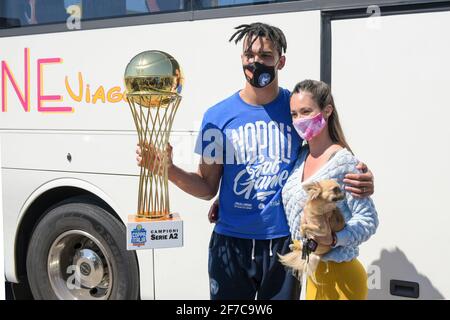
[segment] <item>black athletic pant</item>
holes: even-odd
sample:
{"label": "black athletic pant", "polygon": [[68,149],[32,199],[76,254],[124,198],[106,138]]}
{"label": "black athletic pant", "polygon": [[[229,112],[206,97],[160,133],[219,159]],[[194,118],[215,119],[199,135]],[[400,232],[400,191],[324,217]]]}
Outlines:
{"label": "black athletic pant", "polygon": [[290,251],[289,246],[291,241],[289,236],[270,240],[257,240],[237,238],[223,235],[213,232],[210,240],[208,268],[210,281],[210,296],[212,300],[218,300],[241,299],[252,300],[256,298],[259,300],[280,299],[286,300],[299,299],[300,293],[300,282],[292,276],[292,272],[284,267],[279,261],[277,253],[284,254]]}

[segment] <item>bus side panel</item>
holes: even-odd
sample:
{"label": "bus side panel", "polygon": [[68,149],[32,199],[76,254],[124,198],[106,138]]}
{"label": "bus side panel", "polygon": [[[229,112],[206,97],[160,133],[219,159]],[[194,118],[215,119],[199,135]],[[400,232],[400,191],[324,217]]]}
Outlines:
{"label": "bus side panel", "polygon": [[332,21],[332,82],[335,99],[345,133],[354,152],[374,172],[376,193],[373,198],[379,214],[380,227],[374,237],[361,246],[361,259],[369,269],[369,299],[395,299],[401,297],[390,295],[390,280],[417,282],[420,286],[420,299],[441,299],[450,297],[450,278],[447,271],[450,260],[450,252],[447,245],[450,241],[448,229],[450,222],[447,206],[450,154],[449,142],[450,130],[448,123],[450,108],[448,96],[448,75],[450,71],[450,42],[445,40],[450,36],[450,12],[427,13],[387,16],[370,19],[356,19]]}
{"label": "bus side panel", "polygon": [[[21,219],[20,213],[29,197],[45,184],[52,184],[52,187],[72,185],[78,187],[84,187],[76,184],[67,184],[66,179],[75,179],[100,190],[97,195],[102,198],[103,194],[112,200],[111,207],[116,208],[120,217],[125,223],[129,214],[135,214],[137,203],[138,171],[135,160],[135,136],[126,134],[94,135],[73,133],[64,135],[45,133],[45,143],[41,152],[27,154],[24,150],[32,150],[43,138],[41,133],[10,133],[2,135],[3,147],[3,198],[4,204],[6,272],[8,281],[17,281],[14,258],[14,245],[16,237],[16,230]],[[158,285],[180,297],[204,299],[208,298],[207,259],[207,245],[212,226],[206,218],[210,203],[189,196],[171,184],[169,189],[171,211],[179,213],[184,222],[184,248],[162,249],[154,251],[158,261],[153,264],[153,254],[151,250],[138,251],[141,282],[141,297],[147,299],[154,298],[154,282],[153,266],[158,271],[156,279]],[[175,134],[170,138],[174,149],[174,160],[188,170],[195,170],[198,157],[193,160],[192,146],[197,136],[187,134]],[[99,168],[102,163],[112,171],[103,170],[109,174],[85,173],[94,168]],[[65,158],[66,152],[71,152],[73,156],[72,164],[79,162],[72,168]],[[174,271],[173,268],[183,265],[183,270]],[[112,154],[109,148],[103,146],[114,146],[115,150]],[[192,277],[184,277],[188,269]],[[193,293],[192,286],[198,289]],[[97,191],[87,190],[95,194]]]}
{"label": "bus side panel", "polygon": [[[0,58],[7,64],[24,101],[23,105],[15,90],[12,80],[6,75],[6,102],[0,121],[0,128],[9,129],[121,130],[134,130],[134,125],[129,107],[123,98],[124,87],[123,76],[126,65],[137,54],[146,50],[163,50],[174,56],[180,64],[185,78],[182,94],[183,98],[172,130],[183,131],[196,131],[200,126],[202,115],[206,109],[241,89],[245,82],[241,62],[242,43],[236,44],[227,42],[236,26],[253,21],[266,22],[282,28],[288,40],[287,63],[280,75],[280,85],[289,88],[304,78],[318,78],[320,74],[320,11],[307,12],[274,14],[261,16],[215,19],[137,26],[35,35],[5,38],[0,38],[0,47],[10,49],[1,51]],[[25,90],[27,80],[30,88]]]}
{"label": "bus side panel", "polygon": [[[195,171],[198,161],[193,155],[195,135],[201,124],[203,113],[210,107],[241,89],[245,82],[240,59],[242,44],[227,43],[237,25],[257,21],[266,22],[282,28],[288,40],[287,64],[280,74],[280,85],[290,89],[303,78],[320,78],[320,11],[307,12],[275,14],[270,15],[180,22],[155,25],[126,27],[4,38],[0,39],[0,45],[11,50],[2,52],[1,59],[6,61],[14,76],[17,86],[25,97],[25,81],[30,81],[29,104],[22,105],[15,91],[11,80],[7,79],[7,104],[0,120],[5,147],[2,151],[3,158],[5,220],[8,224],[7,271],[8,279],[15,280],[12,246],[19,213],[27,198],[40,186],[53,179],[75,177],[89,182],[102,190],[117,203],[122,218],[135,211],[137,195],[137,169],[135,165],[135,144],[134,125],[128,105],[119,94],[123,91],[123,72],[129,60],[140,51],[155,49],[168,52],[178,60],[184,72],[185,81],[180,108],[175,118],[171,140],[174,147],[174,162],[187,170]],[[185,222],[184,248],[159,250],[154,251],[154,267],[141,266],[141,282],[146,292],[142,297],[154,297],[158,299],[189,298],[208,298],[207,249],[212,228],[207,219],[210,202],[194,199],[171,185],[171,210],[179,213]],[[138,255],[150,264],[152,251],[144,251]],[[150,280],[154,276],[155,288]]]}
{"label": "bus side panel", "polygon": [[[32,194],[34,190],[47,183],[55,179],[69,179],[80,180],[87,184],[91,183],[102,190],[106,194],[112,198],[120,209],[118,213],[123,221],[128,214],[135,212],[135,206],[134,201],[137,190],[137,181],[136,177],[130,177],[107,175],[97,175],[75,174],[69,173],[62,175],[57,172],[50,172],[7,169],[3,169],[4,206],[5,244],[5,272],[7,281],[17,282],[17,279],[14,250],[15,250],[16,230],[20,222],[18,208],[22,208],[22,206],[27,199],[27,195]],[[140,271],[141,291],[141,297],[144,299],[153,299],[154,295],[153,278],[153,259],[151,251],[139,251],[138,258]],[[16,181],[21,181],[20,185]]]}

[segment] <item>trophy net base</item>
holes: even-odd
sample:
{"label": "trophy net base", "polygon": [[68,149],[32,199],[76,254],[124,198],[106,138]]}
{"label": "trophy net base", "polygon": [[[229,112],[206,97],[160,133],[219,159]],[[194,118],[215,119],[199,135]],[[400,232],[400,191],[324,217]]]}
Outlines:
{"label": "trophy net base", "polygon": [[142,212],[144,213],[140,213],[136,214],[136,217],[140,219],[154,220],[163,219],[171,219],[173,215],[173,214],[166,212]]}

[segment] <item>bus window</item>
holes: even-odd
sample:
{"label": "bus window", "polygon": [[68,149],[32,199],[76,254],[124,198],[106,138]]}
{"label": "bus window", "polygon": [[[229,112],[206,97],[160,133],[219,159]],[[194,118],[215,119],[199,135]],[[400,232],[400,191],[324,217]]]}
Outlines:
{"label": "bus window", "polygon": [[93,19],[113,17],[122,16],[126,15],[126,0],[82,0],[82,19]]}
{"label": "bus window", "polygon": [[17,27],[25,24],[25,20],[23,14],[25,7],[25,0],[18,0],[13,2],[11,1],[0,1],[0,28],[6,28]]}
{"label": "bus window", "polygon": [[295,0],[194,0],[196,10],[197,9],[201,9],[212,8],[223,7],[243,5],[263,4],[279,2],[284,2],[297,1]]}
{"label": "bus window", "polygon": [[81,13],[81,20],[87,20],[120,17],[135,15],[150,14],[196,10],[214,8],[275,3],[294,1],[301,1],[299,0],[4,0],[0,0],[0,28],[8,28],[40,24],[63,23],[70,17],[67,11],[70,6],[78,6]]}
{"label": "bus window", "polygon": [[147,6],[147,0],[128,0],[126,4],[127,15],[128,14],[132,15],[135,14],[139,14],[148,13],[149,11],[148,7]]}
{"label": "bus window", "polygon": [[17,0],[13,1],[2,1],[0,5],[0,27],[3,28],[22,26],[33,24],[41,24],[59,22],[65,22],[68,16],[65,7],[64,0]]}
{"label": "bus window", "polygon": [[168,12],[190,9],[189,0],[82,0],[82,19],[89,19],[113,17],[137,14]]}
{"label": "bus window", "polygon": [[149,12],[153,12],[176,11],[181,10],[188,9],[190,8],[189,3],[191,1],[181,0],[145,0]]}
{"label": "bus window", "polygon": [[68,13],[66,11],[64,0],[29,0],[27,4],[27,8],[26,17],[30,25],[31,24],[41,24],[58,22],[62,22],[66,21],[68,17]]}
{"label": "bus window", "polygon": [[67,9],[71,6],[79,6],[82,20],[99,19],[106,18],[121,17],[129,15],[169,12],[174,12],[184,10],[191,10],[191,0],[5,0],[0,2],[0,28],[7,28],[41,24],[58,23],[65,22],[69,16]]}
{"label": "bus window", "polygon": [[10,0],[0,2],[0,28],[6,28],[30,25],[65,22],[69,16],[66,10],[66,1],[62,0]]}

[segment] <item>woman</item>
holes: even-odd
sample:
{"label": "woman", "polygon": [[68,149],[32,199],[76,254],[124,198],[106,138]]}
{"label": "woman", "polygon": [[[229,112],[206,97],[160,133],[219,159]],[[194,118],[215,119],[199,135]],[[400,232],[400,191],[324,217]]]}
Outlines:
{"label": "woman", "polygon": [[[308,195],[303,188],[304,184],[325,179],[336,179],[343,191],[343,180],[346,173],[359,171],[355,168],[359,161],[354,157],[344,137],[329,86],[323,82],[311,80],[305,80],[296,85],[291,95],[290,104],[294,127],[298,133],[307,143],[302,146],[295,166],[282,191],[283,203],[293,239],[301,240],[299,229],[300,221]],[[378,225],[377,213],[371,198],[357,198],[347,191],[344,200],[337,204],[343,214],[346,222],[345,228],[335,234],[329,233],[325,236],[317,236],[312,238],[320,244],[332,246],[332,250],[323,256],[315,273],[316,282],[307,278],[306,299],[310,300],[319,299],[366,299],[368,291],[367,284],[367,274],[360,262],[356,259],[359,253],[358,246],[369,238],[375,231]]]}

